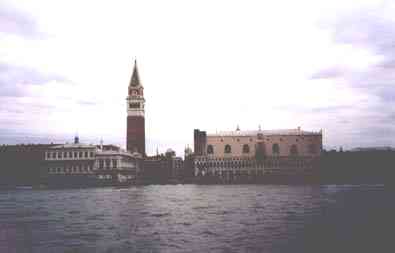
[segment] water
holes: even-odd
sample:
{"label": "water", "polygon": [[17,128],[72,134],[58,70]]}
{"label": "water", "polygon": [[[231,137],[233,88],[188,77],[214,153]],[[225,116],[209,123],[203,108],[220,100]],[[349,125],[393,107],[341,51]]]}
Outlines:
{"label": "water", "polygon": [[168,186],[142,186],[125,189],[100,188],[95,189],[12,191],[0,191],[0,252],[175,252],[379,252],[384,252],[387,245],[385,226],[392,218],[395,209],[390,192],[382,185],[310,186],[252,185],[170,185]]}

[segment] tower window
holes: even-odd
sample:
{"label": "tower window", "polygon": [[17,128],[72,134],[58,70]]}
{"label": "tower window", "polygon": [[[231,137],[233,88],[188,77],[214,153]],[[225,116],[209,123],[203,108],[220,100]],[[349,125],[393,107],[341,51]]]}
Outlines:
{"label": "tower window", "polygon": [[243,153],[249,153],[250,151],[249,145],[248,144],[244,144],[243,147]]}
{"label": "tower window", "polygon": [[133,109],[137,109],[140,108],[140,103],[129,103],[129,108]]}

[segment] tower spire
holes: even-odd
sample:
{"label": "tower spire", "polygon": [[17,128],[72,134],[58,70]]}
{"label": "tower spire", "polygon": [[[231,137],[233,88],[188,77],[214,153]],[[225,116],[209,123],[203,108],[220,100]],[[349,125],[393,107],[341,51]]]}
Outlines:
{"label": "tower spire", "polygon": [[129,86],[134,86],[134,87],[142,85],[140,84],[140,80],[137,67],[137,61],[135,58],[134,63],[133,73],[129,84]]}
{"label": "tower spire", "polygon": [[135,59],[134,64],[133,73],[131,77],[128,89],[127,104],[127,131],[126,146],[128,151],[132,153],[137,152],[144,156],[145,156],[145,133],[144,104],[145,106],[144,91],[143,93],[144,88],[140,82],[139,75],[137,67],[137,62]]}

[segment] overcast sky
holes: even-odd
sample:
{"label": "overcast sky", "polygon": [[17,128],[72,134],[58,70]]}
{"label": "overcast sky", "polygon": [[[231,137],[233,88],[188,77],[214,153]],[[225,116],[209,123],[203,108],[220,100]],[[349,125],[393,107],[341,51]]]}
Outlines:
{"label": "overcast sky", "polygon": [[234,130],[239,123],[241,130],[252,130],[261,125],[263,129],[294,128],[300,125],[303,129],[317,131],[324,129],[324,147],[395,146],[395,5],[388,1],[245,1],[188,1],[184,0],[174,1],[86,1],[2,0],[0,4],[0,143],[42,143],[71,141],[76,131],[85,143],[98,143],[102,137],[104,142],[125,146],[126,124],[126,95],[134,59],[137,58],[141,81],[145,88],[147,153],[152,154],[158,148],[161,153],[171,146],[181,156],[186,145],[193,146],[193,129],[198,128],[212,132],[223,130]]}

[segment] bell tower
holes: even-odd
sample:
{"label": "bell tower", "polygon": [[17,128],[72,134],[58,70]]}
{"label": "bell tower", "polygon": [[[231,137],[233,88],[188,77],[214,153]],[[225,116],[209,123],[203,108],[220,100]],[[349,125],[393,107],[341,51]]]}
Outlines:
{"label": "bell tower", "polygon": [[140,82],[137,66],[137,63],[135,59],[133,72],[128,88],[128,95],[126,99],[127,103],[127,136],[126,145],[129,152],[137,152],[144,156],[145,156],[145,102],[144,95],[143,91],[144,89]]}

